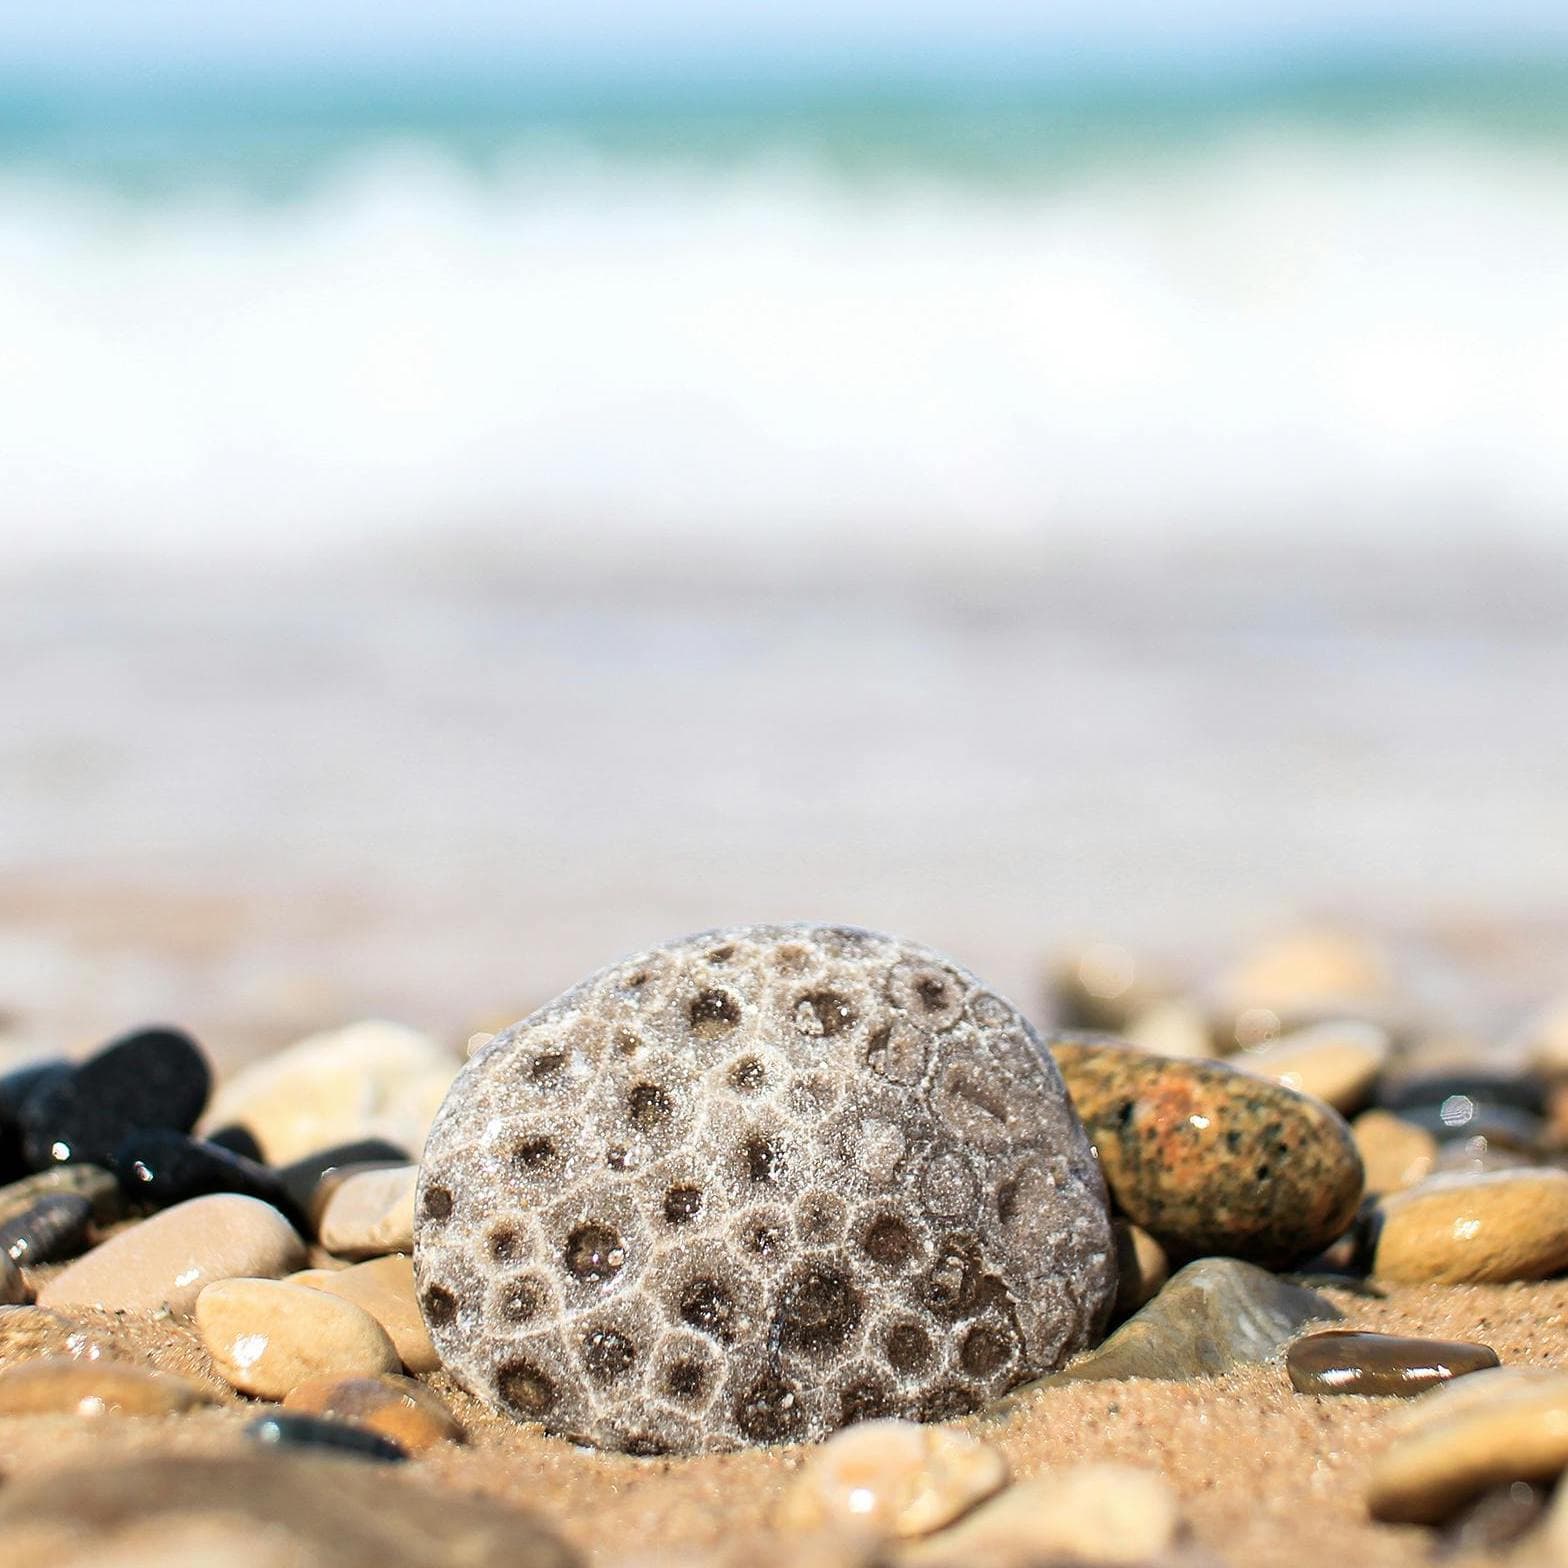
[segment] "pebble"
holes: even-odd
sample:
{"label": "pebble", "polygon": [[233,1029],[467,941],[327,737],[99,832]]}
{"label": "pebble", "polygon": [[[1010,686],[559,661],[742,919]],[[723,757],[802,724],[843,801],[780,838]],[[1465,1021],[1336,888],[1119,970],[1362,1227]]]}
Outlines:
{"label": "pebble", "polygon": [[370,1138],[324,1148],[284,1166],[276,1172],[292,1203],[302,1212],[309,1212],[315,1205],[318,1189],[331,1174],[344,1167],[383,1168],[414,1163],[406,1150],[384,1139]]}
{"label": "pebble", "polygon": [[1117,1294],[1112,1315],[1113,1321],[1125,1318],[1152,1300],[1167,1281],[1169,1274],[1168,1260],[1163,1248],[1146,1232],[1122,1218],[1117,1218],[1113,1224],[1117,1248],[1118,1276]]}
{"label": "pebble", "polygon": [[91,1200],[81,1194],[55,1193],[42,1196],[29,1207],[0,1222],[0,1253],[20,1266],[35,1267],[75,1256],[85,1249],[93,1212]]}
{"label": "pebble", "polygon": [[1391,977],[1388,959],[1376,944],[1346,931],[1323,928],[1290,932],[1263,945],[1245,957],[1221,978],[1216,989],[1233,1010],[1264,1009],[1283,1016],[1321,1010],[1341,1003],[1382,1002],[1388,995]]}
{"label": "pebble", "polygon": [[267,1447],[313,1451],[324,1450],[350,1457],[393,1463],[405,1462],[409,1456],[403,1446],[390,1438],[359,1425],[297,1413],[286,1412],[259,1417],[246,1424],[245,1433],[253,1441]]}
{"label": "pebble", "polygon": [[30,1294],[20,1270],[15,1262],[7,1255],[0,1254],[0,1306],[26,1303],[29,1299]]}
{"label": "pebble", "polygon": [[1397,1192],[1422,1180],[1433,1172],[1439,1151],[1437,1141],[1431,1133],[1385,1110],[1373,1109],[1362,1113],[1352,1125],[1352,1134],[1363,1163],[1367,1193],[1378,1194]]}
{"label": "pebble", "polygon": [[252,1133],[269,1164],[281,1167],[336,1145],[374,1136],[416,1153],[422,1149],[428,1127],[459,1066],[452,1055],[425,1034],[391,1022],[368,1021],[310,1037],[239,1072],[220,1087],[208,1119],[209,1126],[242,1125]]}
{"label": "pebble", "polygon": [[1175,994],[1176,988],[1171,978],[1123,945],[1099,941],[1063,957],[1052,966],[1050,984],[1051,1013],[1058,1028],[1121,1032],[1141,1013]]}
{"label": "pebble", "polygon": [[126,1363],[66,1356],[52,1356],[7,1367],[0,1374],[0,1416],[51,1414],[157,1416],[176,1414],[212,1402],[212,1395],[200,1385],[188,1379]]}
{"label": "pebble", "polygon": [[1550,1498],[1547,1488],[1520,1481],[1515,1481],[1488,1490],[1459,1510],[1445,1525],[1438,1539],[1434,1557],[1449,1558],[1466,1554],[1497,1554],[1523,1540],[1541,1520]]}
{"label": "pebble", "polygon": [[987,1420],[1001,1419],[1035,1389],[1061,1382],[1107,1381],[1140,1378],[1175,1381],[1224,1372],[1234,1366],[1271,1361],[1311,1323],[1339,1320],[1343,1314],[1325,1297],[1237,1259],[1211,1258],[1191,1263],[1177,1273],[1157,1296],[1096,1348],[1074,1361],[1063,1371],[1022,1387],[985,1413]]}
{"label": "pebble", "polygon": [[214,1195],[179,1204],[113,1236],[67,1267],[39,1291],[39,1304],[46,1307],[90,1306],[114,1310],[153,1312],[166,1307],[175,1317],[189,1316],[202,1290],[214,1281],[241,1276],[282,1276],[304,1264],[304,1246],[295,1230],[278,1211],[254,1199],[236,1195]]}
{"label": "pebble", "polygon": [[[1568,1376],[1559,1375],[1539,1380],[1485,1385],[1468,1401],[1435,1409],[1403,1433],[1373,1461],[1369,1477],[1368,1506],[1374,1518],[1387,1522],[1436,1524],[1448,1519],[1465,1503],[1491,1489],[1517,1481],[1553,1481],[1568,1465]],[[1461,1388],[1497,1374],[1479,1373],[1457,1386]]]}
{"label": "pebble", "polygon": [[130,1135],[117,1149],[112,1165],[129,1200],[140,1206],[160,1210],[196,1197],[220,1193],[237,1193],[269,1203],[298,1225],[303,1223],[279,1177],[268,1168],[216,1145],[165,1129],[144,1129]]}
{"label": "pebble", "polygon": [[207,1131],[204,1141],[259,1164],[265,1164],[265,1157],[261,1148],[252,1134],[242,1126],[232,1124]]}
{"label": "pebble", "polygon": [[412,1260],[407,1255],[392,1255],[365,1262],[343,1270],[321,1273],[321,1277],[307,1281],[295,1277],[295,1281],[349,1300],[369,1313],[383,1327],[407,1370],[414,1373],[434,1371],[440,1362],[420,1312],[416,1297]]}
{"label": "pebble", "polygon": [[217,1456],[196,1452],[118,1460],[106,1455],[69,1468],[19,1475],[0,1489],[0,1538],[18,1563],[181,1565],[245,1564],[247,1568],[475,1568],[580,1568],[581,1559],[537,1515],[450,1488],[435,1492],[353,1458],[286,1450]]}
{"label": "pebble", "polygon": [[850,1426],[810,1452],[782,1507],[780,1523],[803,1530],[848,1528],[896,1538],[916,1537],[938,1530],[999,1489],[1007,1481],[1008,1467],[1000,1451],[962,1431],[886,1418]]}
{"label": "pebble", "polygon": [[315,1377],[295,1386],[282,1400],[285,1410],[349,1423],[367,1429],[398,1443],[407,1453],[417,1453],[440,1443],[462,1440],[463,1430],[444,1402],[427,1386],[412,1378],[390,1375],[373,1378]]}
{"label": "pebble", "polygon": [[943,1533],[901,1551],[897,1560],[914,1568],[927,1564],[964,1564],[966,1568],[1032,1568],[1044,1562],[1140,1564],[1154,1561],[1173,1548],[1181,1528],[1180,1504],[1170,1485],[1154,1471],[1115,1463],[1088,1463],[1063,1467],[1014,1484]]}
{"label": "pebble", "polygon": [[1471,1175],[1439,1175],[1380,1202],[1371,1272],[1379,1279],[1397,1283],[1494,1283],[1545,1278],[1568,1267],[1568,1172],[1554,1169],[1522,1169]]}
{"label": "pebble", "polygon": [[[414,1255],[421,1307],[446,1371],[504,1413],[603,1448],[684,1453],[813,1440],[875,1415],[939,1421],[977,1409],[1023,1378],[1051,1369],[1098,1334],[1115,1296],[1116,1260],[1103,1181],[1056,1071],[1026,1019],[972,976],[928,948],[841,926],[754,926],[700,934],[618,962],[480,1048],[465,1066],[433,1127],[423,1161]],[[323,1236],[346,1192],[328,1206]]]}
{"label": "pebble", "polygon": [[198,1045],[186,1034],[173,1028],[139,1030],[114,1040],[63,1077],[54,1077],[26,1097],[18,1116],[25,1158],[32,1170],[76,1161],[108,1166],[121,1142],[133,1131],[152,1127],[188,1132],[202,1112],[211,1088],[211,1071]]}
{"label": "pebble", "polygon": [[70,1063],[61,1059],[28,1064],[0,1075],[0,1182],[10,1182],[26,1173],[29,1168],[24,1153],[20,1114],[22,1106],[31,1094],[48,1082],[68,1077],[73,1070]]}
{"label": "pebble", "polygon": [[29,1209],[41,1199],[62,1194],[80,1195],[90,1202],[94,1222],[101,1225],[111,1224],[125,1216],[125,1203],[118,1181],[109,1170],[90,1164],[74,1164],[54,1167],[28,1176],[0,1189],[0,1221],[7,1220]]}
{"label": "pebble", "polygon": [[414,1250],[414,1199],[420,1169],[414,1165],[357,1171],[336,1186],[319,1215],[318,1233],[322,1247],[336,1255],[351,1258],[368,1258]]}
{"label": "pebble", "polygon": [[1176,997],[1158,1002],[1136,1015],[1121,1034],[1128,1044],[1156,1054],[1180,1058],[1208,1058],[1216,1054],[1207,1014],[1188,998]]}
{"label": "pebble", "polygon": [[1350,1115],[1364,1107],[1392,1051],[1389,1032],[1377,1024],[1348,1020],[1321,1023],[1297,1030],[1229,1058],[1231,1065],[1325,1101],[1343,1115]]}
{"label": "pebble", "polygon": [[1506,1068],[1488,1069],[1476,1065],[1456,1069],[1418,1070],[1384,1078],[1377,1097],[1380,1107],[1400,1113],[1414,1107],[1437,1106],[1449,1101],[1470,1101],[1474,1106],[1504,1108],[1531,1118],[1544,1117],[1547,1109],[1547,1085],[1538,1075]]}
{"label": "pebble", "polygon": [[220,1374],[241,1392],[279,1400],[302,1381],[323,1375],[368,1376],[397,1372],[401,1364],[389,1337],[372,1316],[352,1302],[316,1289],[268,1279],[232,1278],[207,1286],[195,1304],[195,1324]]}
{"label": "pebble", "polygon": [[1333,1330],[1309,1334],[1295,1341],[1287,1350],[1286,1367],[1294,1389],[1305,1394],[1412,1397],[1462,1376],[1500,1365],[1492,1347],[1473,1342],[1424,1340],[1363,1331]]}
{"label": "pebble", "polygon": [[1320,1252],[1347,1229],[1355,1215],[1364,1184],[1361,1162],[1348,1128],[1339,1115],[1322,1102],[1216,1062],[1174,1060],[1111,1044],[1057,1036],[1050,1048],[1099,1157],[1118,1209],[1157,1239],[1174,1256],[1230,1255],[1278,1268]]}

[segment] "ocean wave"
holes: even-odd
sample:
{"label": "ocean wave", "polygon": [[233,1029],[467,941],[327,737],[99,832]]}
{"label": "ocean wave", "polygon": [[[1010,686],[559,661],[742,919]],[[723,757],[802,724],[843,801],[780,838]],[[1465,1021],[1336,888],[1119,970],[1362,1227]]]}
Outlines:
{"label": "ocean wave", "polygon": [[355,156],[285,203],[197,183],[150,202],[46,172],[0,171],[0,547],[8,564],[122,554],[295,560],[463,540],[502,552],[659,554],[674,536],[742,554],[819,536],[866,549],[1011,560],[1068,546],[1301,530],[1349,540],[1377,531],[1405,541],[1506,529],[1556,540],[1567,508],[1568,178],[1557,155],[1417,125],[1371,140],[1260,129],[1181,160],[1097,166],[1048,185],[1006,190],[908,173],[866,189],[781,154],[731,170],[624,163],[557,146],[477,175],[428,146],[390,142]]}

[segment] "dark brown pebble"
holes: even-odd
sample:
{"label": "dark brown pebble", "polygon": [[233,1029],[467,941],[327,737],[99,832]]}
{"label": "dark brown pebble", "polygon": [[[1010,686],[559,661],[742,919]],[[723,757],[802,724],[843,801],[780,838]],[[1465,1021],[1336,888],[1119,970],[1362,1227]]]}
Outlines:
{"label": "dark brown pebble", "polygon": [[1412,1396],[1464,1374],[1500,1365],[1498,1355],[1487,1345],[1469,1342],[1426,1340],[1351,1330],[1330,1330],[1307,1335],[1291,1344],[1286,1355],[1287,1372],[1294,1387],[1305,1394],[1349,1394],[1367,1396]]}
{"label": "dark brown pebble", "polygon": [[45,1194],[29,1207],[0,1224],[0,1251],[18,1265],[32,1267],[74,1257],[85,1249],[88,1228],[93,1216],[93,1203],[80,1193]]}

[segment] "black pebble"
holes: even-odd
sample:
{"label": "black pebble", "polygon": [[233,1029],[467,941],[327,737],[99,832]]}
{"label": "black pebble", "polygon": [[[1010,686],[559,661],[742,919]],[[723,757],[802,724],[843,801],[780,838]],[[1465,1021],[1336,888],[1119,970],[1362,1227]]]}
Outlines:
{"label": "black pebble", "polygon": [[1469,1095],[1453,1094],[1440,1101],[1402,1106],[1397,1114],[1400,1118],[1431,1133],[1440,1144],[1482,1137],[1494,1148],[1528,1152],[1537,1148],[1545,1131],[1541,1119],[1506,1103],[1489,1102]]}
{"label": "black pebble", "polygon": [[258,1163],[266,1163],[263,1151],[252,1133],[244,1125],[232,1124],[208,1133],[205,1141]]}
{"label": "black pebble", "polygon": [[140,1129],[124,1138],[111,1163],[123,1191],[133,1203],[160,1210],[195,1197],[232,1192],[260,1199],[284,1211],[296,1224],[300,1217],[276,1171],[212,1143],[196,1140],[182,1133],[161,1129]]}
{"label": "black pebble", "polygon": [[69,1078],[75,1069],[65,1060],[55,1060],[23,1067],[0,1077],[0,1184],[14,1180],[30,1171],[24,1156],[20,1116],[23,1105],[34,1093],[50,1083]]}
{"label": "black pebble", "polygon": [[1543,1116],[1548,1108],[1545,1082],[1533,1073],[1472,1068],[1432,1071],[1408,1074],[1380,1084],[1375,1102],[1384,1108],[1403,1114],[1409,1109],[1440,1103],[1453,1097],[1468,1097],[1477,1103],[1493,1107],[1505,1107],[1534,1116]]}
{"label": "black pebble", "polygon": [[88,1228],[93,1216],[93,1204],[87,1197],[72,1192],[45,1195],[0,1225],[0,1251],[17,1264],[30,1267],[74,1257],[85,1249]]}
{"label": "black pebble", "polygon": [[265,1446],[283,1448],[326,1449],[384,1462],[401,1462],[409,1458],[406,1450],[393,1440],[347,1423],[294,1413],[282,1412],[257,1418],[248,1423],[244,1430],[252,1440]]}
{"label": "black pebble", "polygon": [[112,1042],[68,1074],[30,1092],[19,1113],[24,1156],[31,1169],[40,1170],[57,1164],[83,1161],[108,1165],[126,1136],[137,1129],[157,1128],[188,1132],[201,1114],[211,1088],[211,1071],[200,1049],[189,1036],[175,1029],[157,1028],[134,1032]]}
{"label": "black pebble", "polygon": [[413,1163],[407,1151],[383,1139],[369,1138],[318,1151],[280,1168],[277,1174],[291,1199],[299,1209],[306,1210],[323,1178],[331,1171],[341,1166],[385,1162],[389,1164]]}

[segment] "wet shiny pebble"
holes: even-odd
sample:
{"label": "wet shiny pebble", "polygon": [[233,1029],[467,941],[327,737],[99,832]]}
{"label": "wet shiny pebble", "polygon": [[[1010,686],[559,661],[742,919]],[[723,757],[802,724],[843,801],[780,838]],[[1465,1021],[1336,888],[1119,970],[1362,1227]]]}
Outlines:
{"label": "wet shiny pebble", "polygon": [[285,1410],[358,1426],[395,1442],[411,1454],[441,1443],[462,1440],[462,1428],[440,1397],[415,1379],[391,1375],[373,1378],[313,1378],[293,1388],[283,1401]]}
{"label": "wet shiny pebble", "polygon": [[58,1164],[85,1162],[108,1165],[123,1140],[137,1129],[160,1128],[188,1132],[200,1115],[211,1088],[211,1071],[197,1043],[180,1030],[161,1028],[137,1031],[113,1041],[66,1075],[53,1078],[29,1094],[17,1114],[26,1162],[36,1171]]}
{"label": "wet shiny pebble", "polygon": [[324,1450],[374,1461],[395,1463],[406,1461],[409,1454],[399,1443],[364,1428],[341,1421],[295,1413],[277,1413],[258,1418],[246,1424],[245,1433],[254,1442],[267,1447],[292,1450]]}
{"label": "wet shiny pebble", "polygon": [[1301,1393],[1410,1397],[1463,1375],[1499,1365],[1499,1358],[1489,1346],[1470,1342],[1425,1340],[1351,1330],[1313,1333],[1295,1341],[1287,1350],[1286,1365],[1291,1384]]}
{"label": "wet shiny pebble", "polygon": [[18,1265],[32,1267],[72,1257],[84,1250],[93,1210],[91,1200],[79,1194],[57,1193],[43,1196],[29,1207],[0,1223],[0,1252]]}
{"label": "wet shiny pebble", "polygon": [[1372,1274],[1395,1283],[1497,1283],[1545,1278],[1568,1267],[1568,1171],[1541,1169],[1519,1169],[1471,1175],[1459,1174],[1435,1177],[1384,1200],[1378,1210]]}
{"label": "wet shiny pebble", "polygon": [[129,1364],[105,1360],[55,1356],[17,1364],[0,1371],[0,1416],[51,1414],[153,1416],[176,1414],[213,1401],[211,1393],[188,1379]]}

